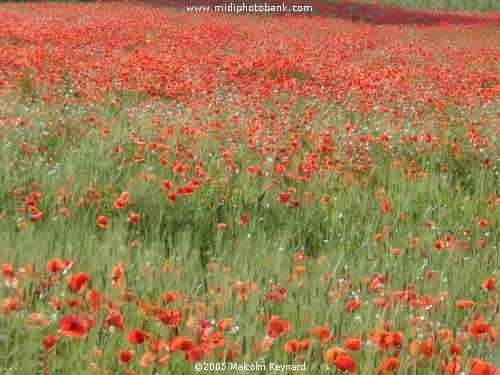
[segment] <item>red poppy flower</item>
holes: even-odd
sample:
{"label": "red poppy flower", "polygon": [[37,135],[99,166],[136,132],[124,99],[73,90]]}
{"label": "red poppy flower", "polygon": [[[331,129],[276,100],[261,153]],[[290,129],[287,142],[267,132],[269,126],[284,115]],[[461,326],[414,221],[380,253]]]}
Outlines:
{"label": "red poppy flower", "polygon": [[161,187],[163,190],[167,190],[169,188],[173,185],[171,181],[167,180],[166,180],[161,183]]}
{"label": "red poppy flower", "polygon": [[87,294],[86,296],[89,301],[90,307],[91,305],[91,310],[96,313],[99,313],[103,304],[105,303],[106,299],[107,296],[100,293],[99,290],[95,289],[91,289]]}
{"label": "red poppy flower", "polygon": [[333,364],[341,371],[348,371],[351,373],[355,372],[356,367],[356,363],[355,362],[350,356],[346,355],[342,355],[333,360]]}
{"label": "red poppy flower", "polygon": [[202,347],[195,347],[191,349],[190,349],[188,353],[187,354],[187,360],[191,362],[198,362],[202,360],[210,357],[210,355],[209,351]]}
{"label": "red poppy flower", "polygon": [[65,269],[66,265],[63,259],[53,258],[46,262],[46,266],[45,271],[47,273],[51,273],[55,272],[60,273]]}
{"label": "red poppy flower", "polygon": [[489,324],[483,321],[479,321],[470,325],[467,331],[473,335],[477,335],[487,333],[490,327],[490,325]]}
{"label": "red poppy flower", "polygon": [[469,363],[470,373],[470,375],[499,375],[500,373],[498,369],[492,363],[479,359],[471,359]]}
{"label": "red poppy flower", "polygon": [[70,291],[75,293],[80,294],[85,290],[86,285],[90,280],[89,276],[85,273],[81,272],[80,273],[68,275],[67,286]]}
{"label": "red poppy flower", "polygon": [[278,202],[282,203],[286,203],[290,199],[291,195],[287,193],[279,193],[277,198]]}
{"label": "red poppy flower", "polygon": [[345,347],[351,350],[356,351],[360,350],[362,343],[360,339],[358,338],[347,338],[344,342]]}
{"label": "red poppy flower", "polygon": [[127,202],[127,200],[125,199],[119,198],[113,202],[113,208],[119,210],[123,208]]}
{"label": "red poppy flower", "polygon": [[388,213],[390,208],[392,204],[391,202],[386,199],[383,199],[381,207],[381,211],[384,213]]}
{"label": "red poppy flower", "polygon": [[139,222],[139,215],[133,212],[130,212],[129,215],[129,219],[128,217],[127,221],[133,224],[135,224]]}
{"label": "red poppy flower", "polygon": [[217,225],[217,229],[221,231],[226,230],[228,227],[229,226],[225,223],[218,223]]}
{"label": "red poppy flower", "polygon": [[69,314],[61,318],[59,324],[61,328],[58,333],[71,337],[76,338],[81,338],[85,336],[87,331],[88,326],[86,322],[82,318],[77,315]]}
{"label": "red poppy flower", "polygon": [[317,326],[311,329],[310,329],[308,333],[312,336],[319,340],[319,341],[324,342],[329,340],[331,336],[329,330],[322,326]]}
{"label": "red poppy flower", "polygon": [[489,221],[485,219],[481,219],[481,221],[480,219],[478,223],[481,227],[485,228],[489,226],[490,225]]}
{"label": "red poppy flower", "polygon": [[267,333],[267,335],[271,337],[280,336],[291,329],[291,327],[290,323],[283,319],[282,319],[278,316],[272,316],[269,322]]}
{"label": "red poppy flower", "polygon": [[291,339],[293,340],[290,340],[284,344],[284,350],[290,353],[296,353],[309,347],[309,341],[310,340],[306,339],[299,341],[295,339]]}
{"label": "red poppy flower", "polygon": [[13,278],[15,277],[14,268],[10,263],[3,263],[2,266],[2,273],[3,275],[7,275],[11,278]]}
{"label": "red poppy flower", "polygon": [[135,352],[134,350],[124,349],[122,349],[122,350],[118,352],[118,358],[120,363],[124,363],[129,362],[132,358]]}
{"label": "red poppy flower", "polygon": [[461,346],[457,343],[451,343],[446,346],[447,350],[453,355],[458,355],[462,354],[463,350]]}
{"label": "red poppy flower", "polygon": [[427,359],[432,358],[435,347],[431,342],[425,340],[423,341],[414,341],[410,343],[409,348],[410,353],[415,356],[420,355],[422,357]]}
{"label": "red poppy flower", "polygon": [[476,305],[474,301],[466,300],[457,300],[455,304],[457,308],[463,309],[466,308],[471,308],[475,306]]}
{"label": "red poppy flower", "polygon": [[171,291],[163,293],[163,299],[166,304],[173,302],[179,297],[180,293],[179,291],[175,290],[176,291]]}
{"label": "red poppy flower", "polygon": [[182,318],[182,313],[179,309],[175,308],[169,311],[164,309],[159,309],[156,316],[158,320],[159,320],[170,327],[170,328],[174,328],[175,327],[181,322]]}
{"label": "red poppy flower", "polygon": [[334,363],[334,360],[338,358],[340,356],[344,356],[348,355],[346,351],[343,348],[339,347],[334,347],[329,349],[325,352],[323,356],[324,360],[329,362]]}
{"label": "red poppy flower", "polygon": [[230,325],[232,321],[232,318],[228,317],[230,318],[224,318],[220,320],[219,321],[217,324],[220,330],[224,331],[228,330]]}
{"label": "red poppy flower", "polygon": [[56,336],[47,336],[42,339],[42,345],[48,350],[52,348],[57,342],[60,339]]}
{"label": "red poppy flower", "polygon": [[239,224],[245,227],[247,226],[249,221],[249,217],[248,214],[244,213],[242,213],[238,221]]}
{"label": "red poppy flower", "polygon": [[400,363],[398,358],[394,357],[387,357],[389,358],[384,358],[380,363],[378,369],[378,375],[381,375],[390,373],[396,371],[400,368]]}
{"label": "red poppy flower", "polygon": [[435,242],[434,240],[434,247],[437,249],[441,249],[445,247],[445,243],[444,242],[440,240],[436,240]]}
{"label": "red poppy flower", "polygon": [[453,337],[452,331],[448,329],[442,329],[437,331],[437,340],[444,343],[445,342],[449,342]]}
{"label": "red poppy flower", "polygon": [[105,228],[107,226],[108,220],[106,217],[101,215],[101,216],[98,217],[97,222],[98,226],[102,228]]}
{"label": "red poppy flower", "polygon": [[153,353],[147,352],[143,354],[139,361],[139,365],[143,367],[150,367],[154,364],[156,357],[157,356]]}
{"label": "red poppy flower", "polygon": [[124,274],[123,261],[119,261],[115,266],[112,271],[111,276],[112,274],[112,286],[116,288],[120,285]]}
{"label": "red poppy flower", "polygon": [[303,263],[306,259],[307,255],[303,252],[297,252],[293,254],[293,259],[295,263]]}
{"label": "red poppy flower", "polygon": [[149,339],[150,334],[147,332],[143,331],[139,329],[133,329],[127,333],[126,338],[127,341],[134,344],[139,344],[144,342],[144,341]]}
{"label": "red poppy flower", "polygon": [[222,360],[225,361],[233,362],[234,361],[239,357],[239,351],[234,349],[228,349],[227,351],[223,352],[222,356]]}
{"label": "red poppy flower", "polygon": [[110,308],[108,308],[109,313],[105,321],[107,325],[112,326],[116,328],[121,331],[124,331],[125,327],[124,323],[123,322],[123,317],[121,313],[114,309]]}
{"label": "red poppy flower", "polygon": [[345,304],[345,308],[347,312],[351,312],[358,309],[362,304],[364,302],[361,300],[351,300],[353,301],[349,301]]}
{"label": "red poppy flower", "polygon": [[165,349],[166,345],[165,341],[159,338],[153,337],[154,338],[150,338],[148,344],[148,351],[153,353],[156,354]]}
{"label": "red poppy flower", "polygon": [[5,316],[8,317],[10,316],[10,312],[13,311],[19,311],[19,308],[14,298],[9,297],[5,299],[4,299],[2,303],[2,305],[4,309]]}
{"label": "red poppy flower", "polygon": [[494,290],[496,289],[495,278],[491,277],[489,277],[483,281],[480,285],[482,289],[487,290]]}
{"label": "red poppy flower", "polygon": [[171,351],[182,351],[187,352],[194,348],[194,345],[191,339],[187,337],[181,336],[174,336],[168,341],[168,345]]}
{"label": "red poppy flower", "polygon": [[459,356],[453,356],[446,360],[440,360],[439,363],[441,369],[445,374],[449,374],[453,375],[459,373],[461,369],[461,357]]}

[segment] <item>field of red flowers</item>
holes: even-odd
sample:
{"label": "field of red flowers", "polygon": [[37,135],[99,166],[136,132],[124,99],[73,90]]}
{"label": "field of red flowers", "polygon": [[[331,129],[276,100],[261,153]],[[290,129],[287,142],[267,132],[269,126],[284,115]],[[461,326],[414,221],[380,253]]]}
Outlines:
{"label": "field of red flowers", "polygon": [[[193,1],[141,3],[4,3],[0,4],[0,372],[7,374],[196,374],[196,363],[204,363],[201,373],[236,373],[246,364],[266,366],[264,370],[245,373],[280,373],[268,366],[272,363],[290,366],[281,373],[426,374],[499,375],[498,211],[500,205],[498,167],[500,20],[499,13],[451,13],[393,8],[383,5],[315,0],[313,14],[240,14],[185,11]],[[291,365],[304,365],[307,371],[291,370]],[[217,363],[220,371],[204,371]]]}

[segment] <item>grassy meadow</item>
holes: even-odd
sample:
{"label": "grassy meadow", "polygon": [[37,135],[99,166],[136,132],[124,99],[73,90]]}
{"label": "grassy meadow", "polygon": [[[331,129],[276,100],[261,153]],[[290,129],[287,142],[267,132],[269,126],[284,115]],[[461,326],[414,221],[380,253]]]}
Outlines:
{"label": "grassy meadow", "polygon": [[438,9],[446,11],[461,11],[484,12],[496,12],[500,11],[500,4],[494,0],[374,0],[361,0],[370,3],[374,3],[388,5],[397,7],[414,8],[427,8]]}
{"label": "grassy meadow", "polygon": [[[263,16],[185,12],[155,3],[0,4],[0,281],[0,370],[7,374],[195,374],[195,363],[306,365],[306,373],[409,374],[498,374],[498,210],[500,206],[498,168],[498,13],[469,14],[422,11],[419,20],[398,10],[381,15],[375,4],[360,18],[352,19],[343,4],[312,2],[320,14]],[[230,369],[203,373],[242,373]],[[280,373],[268,370],[245,373]]]}

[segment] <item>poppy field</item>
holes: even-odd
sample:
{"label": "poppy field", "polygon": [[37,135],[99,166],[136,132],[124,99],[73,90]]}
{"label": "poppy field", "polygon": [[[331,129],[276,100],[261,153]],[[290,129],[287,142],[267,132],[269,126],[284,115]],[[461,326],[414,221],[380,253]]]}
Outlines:
{"label": "poppy field", "polygon": [[[185,11],[188,2],[0,3],[0,354],[1,374],[195,374],[197,362],[205,365],[199,373],[388,374],[499,374],[498,220],[499,216],[499,12],[471,13],[424,9],[393,8],[383,3],[312,0],[313,14],[241,14]],[[286,365],[285,370],[244,370],[240,365]],[[305,364],[306,372],[291,366]]]}

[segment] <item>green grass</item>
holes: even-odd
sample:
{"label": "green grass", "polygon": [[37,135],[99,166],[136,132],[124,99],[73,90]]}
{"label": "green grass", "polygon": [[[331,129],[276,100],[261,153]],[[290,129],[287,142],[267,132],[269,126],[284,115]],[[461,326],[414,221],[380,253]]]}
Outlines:
{"label": "green grass", "polygon": [[374,0],[361,0],[362,2],[373,3],[371,2],[387,5],[408,8],[428,8],[449,11],[466,11],[489,12],[496,12],[500,11],[500,3],[495,0]]}
{"label": "green grass", "polygon": [[[411,283],[419,293],[438,297],[443,291],[450,294],[444,308],[427,314],[426,319],[439,322],[444,327],[456,327],[467,317],[467,312],[456,311],[453,300],[476,297],[478,283],[494,273],[497,232],[489,230],[488,246],[482,250],[474,245],[487,231],[475,225],[479,217],[493,219],[493,213],[482,200],[497,188],[497,178],[487,170],[462,164],[453,157],[442,155],[451,172],[443,175],[431,154],[416,159],[428,177],[405,182],[402,169],[391,167],[391,161],[374,149],[372,155],[376,164],[368,187],[337,185],[335,173],[326,175],[327,183],[313,189],[314,195],[331,194],[332,202],[326,205],[318,202],[297,208],[277,203],[273,195],[262,193],[262,182],[249,180],[242,172],[235,173],[224,189],[216,182],[204,186],[193,195],[172,204],[167,203],[156,183],[136,181],[139,173],[161,176],[162,171],[151,155],[142,163],[123,166],[109,155],[113,146],[125,142],[132,127],[146,137],[153,130],[145,120],[149,114],[125,97],[120,108],[126,112],[114,111],[112,101],[107,100],[93,107],[92,112],[107,122],[118,118],[107,141],[100,141],[98,135],[68,139],[65,133],[41,140],[40,135],[57,117],[64,122],[71,120],[63,129],[95,131],[94,125],[80,122],[89,113],[83,106],[69,102],[56,108],[36,102],[28,106],[23,101],[9,100],[8,118],[20,117],[29,106],[29,127],[16,125],[4,133],[0,155],[1,175],[0,194],[3,209],[9,217],[0,221],[3,255],[16,265],[31,265],[34,271],[43,272],[43,263],[54,256],[76,260],[76,269],[90,274],[92,287],[109,293],[109,298],[119,298],[119,292],[111,288],[110,269],[121,259],[126,266],[125,281],[139,300],[150,303],[167,290],[177,290],[186,295],[189,307],[201,302],[213,307],[216,297],[208,292],[215,284],[229,291],[234,280],[252,280],[260,287],[243,303],[236,303],[234,290],[219,307],[215,307],[206,315],[216,320],[230,316],[239,328],[237,336],[241,346],[240,362],[255,360],[250,348],[266,328],[255,320],[262,313],[287,317],[293,327],[293,337],[304,338],[313,325],[330,323],[337,338],[344,334],[366,336],[380,319],[395,321],[407,340],[413,338],[411,318],[416,312],[404,305],[385,312],[370,304],[371,292],[359,282],[375,272],[386,273],[389,289],[403,288]],[[64,277],[45,294],[36,296],[32,277],[21,279],[19,287],[25,292],[24,306],[31,312],[41,312],[55,319],[39,332],[25,327],[25,318],[0,319],[2,359],[0,363],[5,374],[36,373],[39,363],[39,337],[56,330],[58,317],[73,310],[64,306],[60,313],[48,310],[47,296],[65,294]],[[62,339],[47,366],[55,373],[84,373],[91,363],[116,373],[125,367],[116,361],[115,352],[125,345],[118,334],[94,328],[82,340]],[[66,218],[56,213],[25,229],[14,229],[24,215],[14,213],[21,202],[12,193],[16,188],[28,192],[34,182],[43,187],[40,211],[48,213],[57,209],[54,193],[62,187],[74,198],[66,206],[72,214]],[[329,292],[345,273],[354,284],[353,292],[369,304],[357,313],[346,313],[343,304],[353,296],[339,295],[330,300]],[[162,338],[167,333],[152,320],[140,314],[132,303],[120,309],[126,318],[127,329],[140,327]],[[109,204],[123,190],[129,190],[142,221],[134,227],[127,222],[125,212],[113,212]],[[447,234],[462,238],[465,225],[473,228],[467,239],[471,246],[467,251],[454,252],[433,249],[433,242]],[[292,253],[303,250],[309,257],[305,274],[297,279],[307,281],[304,289],[285,277],[293,269]],[[261,295],[274,281],[287,288],[288,297],[281,303],[265,303]],[[304,355],[311,372],[321,373],[329,366],[322,362],[321,352],[315,343]],[[354,357],[361,368],[376,367],[383,355],[369,348]],[[95,206],[78,207],[77,200],[89,186],[96,188],[104,198]],[[266,355],[266,360],[284,364],[291,363],[291,357],[282,350],[283,338]],[[393,205],[389,215],[382,214],[374,191],[385,188]],[[192,366],[173,354],[174,359],[161,371],[193,372]],[[42,142],[46,151],[26,157],[18,145],[21,140],[29,143]],[[205,149],[204,160],[216,162],[213,139],[199,140],[198,148]],[[476,345],[465,356],[494,359],[486,346]],[[111,224],[103,231],[95,223],[97,214],[107,214]],[[234,219],[244,211],[251,219],[247,228],[235,224]],[[183,271],[182,277],[160,271],[164,263]],[[379,243],[372,239],[386,225],[391,232]],[[406,371],[431,373],[432,362],[421,368],[411,367]],[[409,248],[408,243],[415,236],[422,240],[418,249]],[[219,222],[229,223],[229,229],[221,234],[214,226]],[[248,155],[243,149],[233,157],[242,163]],[[91,358],[91,348],[104,350],[101,357]],[[217,272],[207,271],[208,262],[219,264]],[[430,269],[438,275],[433,281],[424,277]],[[423,229],[429,220],[437,224],[435,229]],[[391,248],[401,248],[401,255],[391,255]],[[133,109],[136,121],[130,123],[128,115]],[[103,323],[105,314],[97,317],[97,327]],[[313,260],[317,256],[326,257],[320,264]],[[138,246],[132,249],[127,244],[137,240]],[[221,267],[230,267],[229,273],[220,273]],[[428,249],[429,255],[421,256],[421,248]],[[327,275],[331,281],[321,281],[321,275]],[[66,182],[69,177],[75,181],[70,187]],[[404,211],[408,215],[404,221],[399,214]],[[305,317],[311,324],[300,324]],[[452,254],[458,259],[450,263]],[[408,354],[405,346],[402,357]]]}

